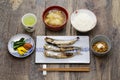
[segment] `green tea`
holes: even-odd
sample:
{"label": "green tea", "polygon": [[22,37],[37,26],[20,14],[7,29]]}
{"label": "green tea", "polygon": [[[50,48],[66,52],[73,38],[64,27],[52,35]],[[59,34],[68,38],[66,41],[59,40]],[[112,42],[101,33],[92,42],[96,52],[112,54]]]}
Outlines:
{"label": "green tea", "polygon": [[36,21],[34,17],[35,16],[27,16],[25,17],[24,17],[23,21],[25,25],[30,27],[34,25]]}

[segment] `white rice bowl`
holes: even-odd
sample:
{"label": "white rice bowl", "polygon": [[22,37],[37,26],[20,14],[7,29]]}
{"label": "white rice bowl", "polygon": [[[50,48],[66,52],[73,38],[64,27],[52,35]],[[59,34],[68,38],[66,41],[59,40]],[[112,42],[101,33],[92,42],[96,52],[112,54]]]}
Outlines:
{"label": "white rice bowl", "polygon": [[87,32],[91,30],[96,26],[97,20],[96,16],[95,15],[92,11],[85,9],[79,9],[81,10],[77,10],[72,13],[71,18],[71,23],[73,27],[77,30],[81,32]]}

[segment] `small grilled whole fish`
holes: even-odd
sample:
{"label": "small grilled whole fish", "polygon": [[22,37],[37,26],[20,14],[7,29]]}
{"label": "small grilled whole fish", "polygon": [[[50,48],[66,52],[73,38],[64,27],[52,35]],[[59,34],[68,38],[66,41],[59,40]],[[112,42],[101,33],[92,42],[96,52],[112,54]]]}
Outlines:
{"label": "small grilled whole fish", "polygon": [[79,37],[74,38],[76,39],[68,40],[60,40],[47,37],[46,36],[45,40],[47,43],[58,46],[59,45],[71,45],[75,43],[75,42],[79,40]]}
{"label": "small grilled whole fish", "polygon": [[61,52],[57,52],[46,50],[43,52],[45,53],[43,54],[47,57],[59,59],[68,58],[72,57],[80,53],[78,52],[80,51],[71,51]]}
{"label": "small grilled whole fish", "polygon": [[47,44],[45,44],[44,47],[45,50],[49,50],[59,52],[69,51],[76,50],[80,50],[81,48],[80,47],[70,46],[59,46],[59,47]]}

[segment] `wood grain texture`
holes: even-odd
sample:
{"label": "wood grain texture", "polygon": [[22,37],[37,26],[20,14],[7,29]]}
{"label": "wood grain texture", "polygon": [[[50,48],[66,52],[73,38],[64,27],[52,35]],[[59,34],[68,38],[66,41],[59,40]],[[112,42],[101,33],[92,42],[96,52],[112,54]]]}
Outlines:
{"label": "wood grain texture", "polygon": [[69,68],[71,67],[67,68],[63,67],[65,68],[44,68],[46,69],[42,68],[39,68],[40,71],[49,71],[56,72],[54,71],[60,72],[58,71],[65,72],[89,72],[90,71],[90,67],[73,67]]}
{"label": "wood grain texture", "polygon": [[[16,10],[13,10],[12,5],[10,2],[11,0],[4,0],[0,0],[0,80],[119,80],[120,78],[120,62],[119,64],[120,58],[120,8],[120,0],[25,0],[20,4]],[[87,66],[91,68],[91,72],[48,72],[48,75],[45,77],[43,76],[41,71],[38,70],[38,68],[42,68],[42,64],[35,64],[35,52],[30,56],[24,59],[20,59],[12,57],[9,53],[7,49],[7,44],[10,38],[17,33],[23,33],[28,34],[33,37],[34,40],[36,40],[36,36],[39,35],[52,35],[56,36],[67,35],[65,36],[72,35],[86,35],[90,36],[90,40],[96,35],[102,34],[107,36],[111,39],[112,43],[112,49],[109,56],[101,58],[95,57],[91,52],[91,62],[89,65],[77,64],[48,64],[48,67],[53,68],[58,68],[63,67],[61,68],[68,67],[78,67]],[[42,21],[42,14],[45,9],[46,8],[53,5],[58,5],[64,7],[69,13],[69,19],[66,28],[61,31],[57,32],[53,32],[46,29]],[[95,13],[97,17],[98,21],[96,26],[92,31],[85,33],[81,33],[75,30],[72,26],[70,22],[70,16],[73,11],[77,9],[83,9],[81,8],[89,9]],[[24,30],[22,25],[21,22],[21,17],[27,13],[34,13],[37,17],[38,20],[36,25],[34,26],[36,27],[34,32],[33,33],[29,33]],[[12,0],[13,1],[18,1],[16,0]]]}

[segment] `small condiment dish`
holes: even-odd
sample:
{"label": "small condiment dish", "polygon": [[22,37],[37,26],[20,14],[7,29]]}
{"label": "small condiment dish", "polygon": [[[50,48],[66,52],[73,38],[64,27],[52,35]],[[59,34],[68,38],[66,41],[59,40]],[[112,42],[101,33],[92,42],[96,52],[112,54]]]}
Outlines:
{"label": "small condiment dish", "polygon": [[[111,43],[110,39],[106,36],[102,35],[98,35],[94,37],[91,41],[91,49],[93,54],[97,56],[104,56],[110,54],[109,52],[111,48]],[[104,52],[97,52],[93,49],[93,45],[97,43],[98,42],[103,42],[107,44],[106,48],[107,46],[107,50]],[[100,47],[100,46],[99,45],[99,47]]]}
{"label": "small condiment dish", "polygon": [[[43,21],[44,23],[46,28],[53,31],[57,31],[61,30],[65,27],[68,20],[68,14],[67,10],[60,6],[51,6],[47,8],[46,8],[42,15]],[[45,20],[48,14],[50,14],[50,12],[54,11],[52,10],[57,10],[62,12],[63,14],[64,12],[64,17],[65,19],[62,25],[58,26],[53,26],[46,23]],[[55,16],[56,16],[56,15],[55,14]],[[53,19],[54,19],[54,18],[53,17]]]}

